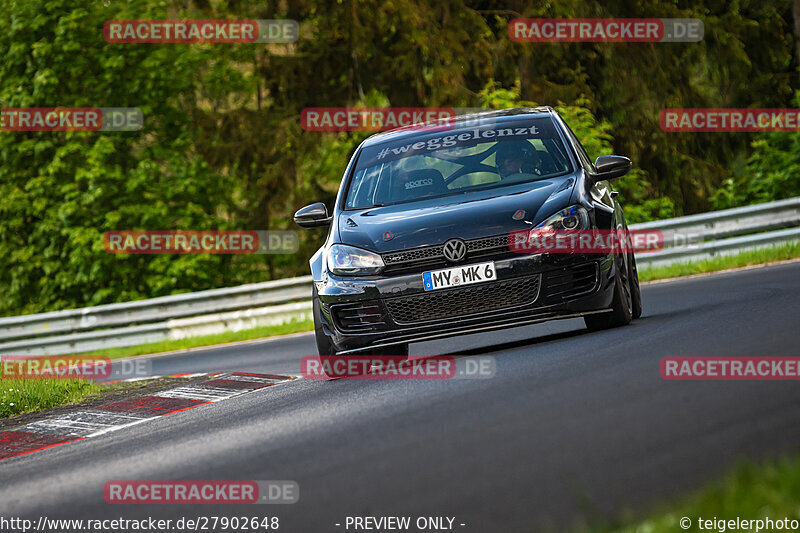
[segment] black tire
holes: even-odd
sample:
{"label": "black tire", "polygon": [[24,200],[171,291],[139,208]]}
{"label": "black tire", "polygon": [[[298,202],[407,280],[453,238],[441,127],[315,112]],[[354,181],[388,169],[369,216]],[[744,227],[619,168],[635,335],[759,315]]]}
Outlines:
{"label": "black tire", "polygon": [[625,258],[625,254],[615,254],[615,271],[614,296],[612,302],[612,311],[600,314],[588,315],[584,317],[585,324],[590,331],[594,331],[626,325],[630,323],[633,317],[633,304],[628,269],[628,262]]}
{"label": "black tire", "polygon": [[[336,368],[336,361],[345,356],[336,356],[336,349],[328,336],[324,334],[322,325],[320,303],[316,289],[314,287],[312,297],[312,309],[313,313],[315,338],[320,361],[324,369],[331,369]],[[336,375],[332,372],[324,372],[330,378],[346,377]]]}
{"label": "black tire", "polygon": [[633,252],[628,252],[629,260],[629,270],[630,274],[629,278],[632,301],[632,319],[638,319],[642,313],[642,303],[640,286],[638,276],[638,271],[635,258]]}
{"label": "black tire", "polygon": [[324,334],[322,326],[320,303],[316,288],[313,288],[312,297],[312,309],[314,324],[315,338],[319,356],[330,356],[336,354],[336,350],[328,336]]}
{"label": "black tire", "polygon": [[[347,359],[348,355],[338,355],[335,347],[328,336],[324,334],[322,325],[320,304],[316,288],[314,287],[312,295],[312,306],[315,329],[315,338],[319,356],[324,368],[334,369],[339,367],[337,361]],[[407,359],[409,347],[407,343],[405,344],[395,345],[376,349],[365,352],[365,356],[399,356]],[[334,372],[330,373],[325,372],[329,378],[338,378],[347,377],[347,375],[339,375]]]}

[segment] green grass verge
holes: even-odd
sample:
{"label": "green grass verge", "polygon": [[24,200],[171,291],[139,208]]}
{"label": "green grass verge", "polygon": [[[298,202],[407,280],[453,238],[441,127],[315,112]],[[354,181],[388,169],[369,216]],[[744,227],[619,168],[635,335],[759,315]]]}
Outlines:
{"label": "green grass verge", "polygon": [[163,352],[235,342],[308,331],[312,331],[314,327],[312,320],[295,320],[284,324],[259,327],[251,329],[188,338],[176,340],[170,340],[134,346],[104,349],[86,353],[86,355],[100,355],[112,358],[117,358],[158,353]]}
{"label": "green grass verge", "polygon": [[34,379],[0,378],[0,419],[16,415],[79,402],[89,395],[99,393],[105,389],[102,385],[82,379]]}
{"label": "green grass verge", "polygon": [[[728,524],[703,523],[702,529],[697,525],[700,519],[734,520],[738,517],[742,520],[753,520],[769,518],[775,521],[786,518],[800,521],[800,459],[789,459],[785,458],[758,465],[751,463],[741,464],[723,479],[711,485],[674,506],[655,514],[652,518],[642,521],[636,521],[614,527],[604,527],[592,530],[597,532],[646,533],[689,531],[737,531]],[[685,517],[691,521],[687,529],[681,528],[681,520]],[[742,531],[756,531],[756,523],[749,528],[743,528]],[[768,530],[762,525],[762,531]],[[784,527],[784,531],[792,529]],[[776,527],[773,531],[781,530]]]}
{"label": "green grass verge", "polygon": [[712,259],[646,268],[639,268],[639,278],[641,282],[685,276],[748,266],[778,261],[800,258],[800,243],[795,242],[723,256],[716,257]]}

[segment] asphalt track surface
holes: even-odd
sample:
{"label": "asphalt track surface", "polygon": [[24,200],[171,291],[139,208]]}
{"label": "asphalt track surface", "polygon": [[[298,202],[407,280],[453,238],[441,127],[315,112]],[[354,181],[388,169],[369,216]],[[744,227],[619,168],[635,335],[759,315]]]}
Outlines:
{"label": "asphalt track surface", "polygon": [[[742,458],[761,459],[797,451],[800,446],[800,385],[789,381],[665,381],[659,375],[659,360],[666,356],[800,356],[800,262],[644,286],[644,316],[628,327],[589,334],[576,319],[411,346],[413,353],[495,357],[496,376],[481,380],[298,380],[93,438],[0,462],[0,514],[4,516],[93,518],[231,515],[279,516],[281,532],[344,531],[345,516],[455,516],[455,531],[527,531],[564,528],[579,521],[595,522],[629,508],[642,515],[724,473]],[[102,488],[108,480],[296,480],[300,487],[300,501],[292,505],[213,506],[185,505],[131,506],[106,504]],[[313,352],[312,337],[302,335],[268,342],[225,347],[153,358],[153,374],[205,371],[299,372],[299,359]]]}

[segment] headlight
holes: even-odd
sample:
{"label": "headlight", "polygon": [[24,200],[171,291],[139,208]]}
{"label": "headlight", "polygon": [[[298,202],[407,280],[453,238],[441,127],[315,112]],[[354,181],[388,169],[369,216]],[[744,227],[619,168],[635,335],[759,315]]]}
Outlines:
{"label": "headlight", "polygon": [[334,244],[329,249],[327,255],[327,262],[329,271],[335,274],[346,275],[364,275],[377,274],[384,268],[384,264],[380,255],[363,249],[341,244]]}
{"label": "headlight", "polygon": [[569,231],[589,228],[589,218],[587,210],[583,207],[578,205],[573,205],[561,211],[550,217],[537,226],[537,229],[549,229],[563,231]]}

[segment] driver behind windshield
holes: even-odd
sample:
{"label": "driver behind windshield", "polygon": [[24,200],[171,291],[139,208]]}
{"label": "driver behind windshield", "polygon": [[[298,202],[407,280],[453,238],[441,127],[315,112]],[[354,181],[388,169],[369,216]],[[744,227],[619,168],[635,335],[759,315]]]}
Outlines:
{"label": "driver behind windshield", "polygon": [[504,179],[512,176],[516,174],[540,174],[536,171],[537,163],[536,151],[528,141],[506,141],[498,143],[495,153],[495,161],[498,174]]}

